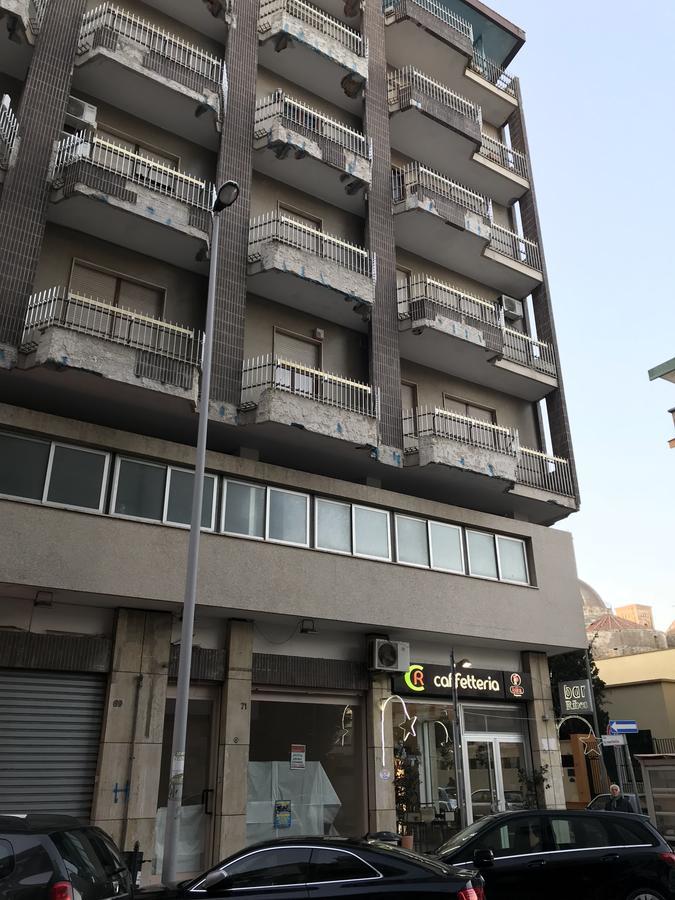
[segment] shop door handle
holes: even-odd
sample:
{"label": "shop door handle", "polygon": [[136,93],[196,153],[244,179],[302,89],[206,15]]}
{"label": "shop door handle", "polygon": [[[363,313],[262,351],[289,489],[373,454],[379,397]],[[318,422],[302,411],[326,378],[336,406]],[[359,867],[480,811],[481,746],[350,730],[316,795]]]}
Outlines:
{"label": "shop door handle", "polygon": [[527,868],[529,869],[542,868],[547,864],[547,860],[538,860],[528,864]]}
{"label": "shop door handle", "polygon": [[214,790],[206,788],[202,792],[201,797],[201,801],[204,811],[204,815],[212,815],[212,810],[208,808],[208,806],[210,795],[214,793]]}
{"label": "shop door handle", "polygon": [[609,854],[602,857],[601,861],[606,863],[609,862],[614,862],[619,861],[620,857],[619,853],[612,853],[614,854]]}

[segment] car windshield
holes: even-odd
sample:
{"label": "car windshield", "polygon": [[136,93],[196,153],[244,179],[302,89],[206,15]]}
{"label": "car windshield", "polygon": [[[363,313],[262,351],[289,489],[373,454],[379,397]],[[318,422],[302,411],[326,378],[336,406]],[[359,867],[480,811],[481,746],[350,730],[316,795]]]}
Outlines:
{"label": "car windshield", "polygon": [[464,845],[485,827],[497,818],[494,816],[485,816],[475,823],[460,831],[449,839],[449,840],[434,851],[434,856],[443,856]]}
{"label": "car windshield", "polygon": [[397,856],[403,856],[409,861],[421,866],[424,868],[444,875],[451,871],[447,865],[438,860],[433,859],[428,856],[422,855],[414,851],[405,849],[401,847],[387,843],[375,841],[369,841],[369,845],[378,850]]}

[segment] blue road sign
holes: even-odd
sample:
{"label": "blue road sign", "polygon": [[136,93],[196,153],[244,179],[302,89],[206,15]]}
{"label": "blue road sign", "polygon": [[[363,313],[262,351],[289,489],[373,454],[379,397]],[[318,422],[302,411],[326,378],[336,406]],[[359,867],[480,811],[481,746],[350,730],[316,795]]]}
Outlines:
{"label": "blue road sign", "polygon": [[639,729],[636,721],[632,720],[615,720],[609,722],[609,734],[633,734],[638,733]]}

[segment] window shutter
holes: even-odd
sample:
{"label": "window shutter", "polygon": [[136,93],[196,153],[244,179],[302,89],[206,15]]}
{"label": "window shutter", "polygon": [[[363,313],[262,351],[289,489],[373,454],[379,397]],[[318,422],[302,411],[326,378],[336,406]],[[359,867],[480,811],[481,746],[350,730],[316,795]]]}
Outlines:
{"label": "window shutter", "polygon": [[320,345],[280,332],[275,332],[274,347],[275,355],[280,358],[316,369],[320,367]]}
{"label": "window shutter", "polygon": [[138,313],[156,318],[161,318],[163,305],[164,292],[160,289],[121,279],[118,297],[118,306]]}
{"label": "window shutter", "polygon": [[70,292],[76,294],[95,299],[111,304],[115,302],[117,283],[117,278],[110,274],[79,263],[74,263],[70,283]]}

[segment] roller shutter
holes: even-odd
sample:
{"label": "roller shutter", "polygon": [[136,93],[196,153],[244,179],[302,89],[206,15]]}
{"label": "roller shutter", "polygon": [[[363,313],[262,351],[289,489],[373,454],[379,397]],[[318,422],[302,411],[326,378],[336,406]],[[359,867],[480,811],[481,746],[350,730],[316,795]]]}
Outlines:
{"label": "roller shutter", "polygon": [[106,677],[100,675],[26,671],[0,669],[0,813],[19,812],[49,812],[73,815],[84,820],[89,820],[97,765],[106,689]]}

